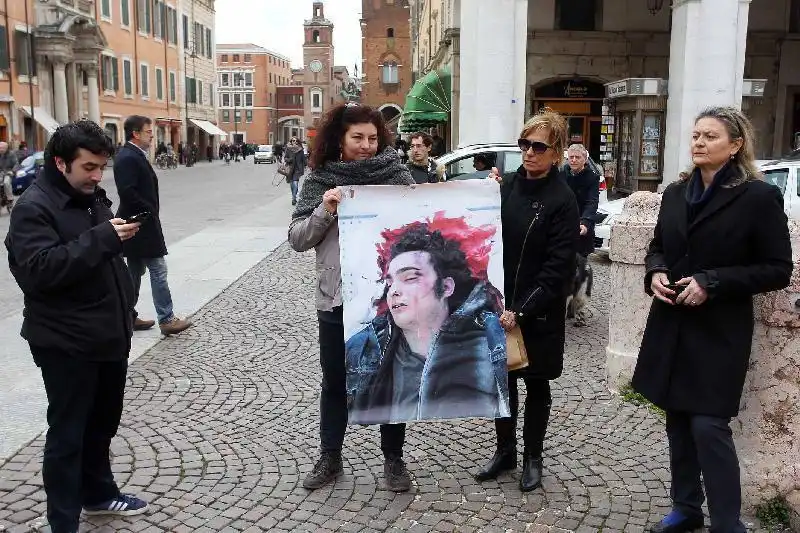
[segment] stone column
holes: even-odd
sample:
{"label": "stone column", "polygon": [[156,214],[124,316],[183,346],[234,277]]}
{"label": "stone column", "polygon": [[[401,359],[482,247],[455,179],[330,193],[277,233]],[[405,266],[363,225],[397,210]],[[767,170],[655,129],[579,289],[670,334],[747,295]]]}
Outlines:
{"label": "stone column", "polygon": [[615,392],[630,382],[636,363],[652,299],[644,291],[643,283],[645,272],[644,259],[647,247],[652,237],[660,207],[661,195],[649,192],[635,192],[626,199],[623,212],[612,226],[610,258],[612,262],[610,275],[609,332],[609,343],[606,349],[607,382],[610,389]]}
{"label": "stone column", "polygon": [[68,63],[65,67],[65,76],[67,80],[67,89],[68,111],[69,121],[74,121],[80,118],[79,111],[79,102],[82,94],[81,89],[81,83],[78,77],[80,73],[77,64],[73,63]]}
{"label": "stone column", "polygon": [[525,90],[527,71],[527,34],[528,0],[495,0],[491,2],[470,2],[461,4],[461,34],[470,37],[460,40],[459,105],[452,113],[458,113],[459,145],[492,142],[513,142],[517,137],[523,124],[525,109]]}
{"label": "stone column", "polygon": [[[794,512],[794,519],[800,518],[800,305],[800,223],[790,220],[790,231],[793,237],[793,256],[795,267],[790,286],[785,290],[757,296],[755,300],[756,327],[754,333],[751,358],[738,418],[731,423],[739,456],[743,489],[743,500],[749,508],[775,497],[785,498]],[[793,531],[800,531],[800,523],[795,522]]]}
{"label": "stone column", "polygon": [[87,64],[83,66],[85,72],[87,72],[88,86],[88,118],[93,121],[99,124],[101,119],[100,114],[99,89],[98,80],[98,72],[97,65],[93,64]]}
{"label": "stone column", "polygon": [[[674,0],[673,5],[669,71],[667,115],[663,186],[676,180],[680,172],[690,165],[690,134],[696,115],[704,108],[711,106],[741,106],[749,6],[751,0]],[[701,48],[705,52],[697,53]]]}
{"label": "stone column", "polygon": [[69,120],[69,112],[68,99],[67,82],[65,68],[65,63],[61,62],[57,62],[53,64],[53,85],[55,109],[55,120],[60,124],[66,124]]}

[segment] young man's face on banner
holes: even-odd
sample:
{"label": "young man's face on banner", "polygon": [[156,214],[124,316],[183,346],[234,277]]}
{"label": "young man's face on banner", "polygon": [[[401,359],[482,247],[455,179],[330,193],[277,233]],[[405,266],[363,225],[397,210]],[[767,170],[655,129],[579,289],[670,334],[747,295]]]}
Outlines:
{"label": "young man's face on banner", "polygon": [[386,279],[389,286],[387,294],[387,302],[395,324],[403,330],[414,330],[423,325],[442,321],[449,314],[447,300],[454,293],[454,280],[449,277],[439,280],[428,252],[414,251],[400,254],[390,262]]}

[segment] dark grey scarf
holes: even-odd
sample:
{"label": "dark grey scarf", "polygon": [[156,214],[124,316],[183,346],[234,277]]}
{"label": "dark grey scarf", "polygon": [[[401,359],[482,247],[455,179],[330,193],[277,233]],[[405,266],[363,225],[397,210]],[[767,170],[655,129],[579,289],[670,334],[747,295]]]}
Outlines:
{"label": "dark grey scarf", "polygon": [[294,219],[308,216],[319,206],[326,191],[335,187],[351,185],[412,185],[414,181],[407,167],[401,161],[396,150],[388,146],[374,157],[365,160],[355,161],[330,161],[325,163],[323,167],[313,170],[306,178],[301,190],[297,205],[292,217]]}

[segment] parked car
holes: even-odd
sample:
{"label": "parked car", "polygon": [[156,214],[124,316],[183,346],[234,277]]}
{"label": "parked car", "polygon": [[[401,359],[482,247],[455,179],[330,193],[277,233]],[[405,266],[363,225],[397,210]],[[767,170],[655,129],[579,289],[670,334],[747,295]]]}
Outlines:
{"label": "parked car", "polygon": [[271,145],[259,145],[256,149],[254,156],[254,164],[267,163],[274,163],[275,159]]}
{"label": "parked car", "polygon": [[25,158],[17,167],[12,178],[12,186],[13,194],[17,196],[21,195],[35,179],[38,170],[44,163],[44,151],[39,151]]}
{"label": "parked car", "polygon": [[[796,159],[788,160],[774,161],[760,167],[766,181],[774,185],[780,189],[784,197],[784,209],[789,218],[800,221],[800,156]],[[611,227],[616,219],[622,212],[625,199],[623,198],[602,204],[599,208],[595,229],[595,248],[599,252],[608,254],[610,247]]]}
{"label": "parked car", "polygon": [[[482,179],[488,176],[488,171],[478,171],[473,166],[474,157],[481,154],[491,154],[495,160],[493,166],[498,168],[502,174],[516,171],[522,164],[522,154],[517,144],[503,143],[488,143],[468,145],[447,153],[436,159],[437,164],[444,165],[448,180]],[[587,163],[600,177],[600,204],[607,202],[607,194],[605,181],[602,168],[590,157]]]}

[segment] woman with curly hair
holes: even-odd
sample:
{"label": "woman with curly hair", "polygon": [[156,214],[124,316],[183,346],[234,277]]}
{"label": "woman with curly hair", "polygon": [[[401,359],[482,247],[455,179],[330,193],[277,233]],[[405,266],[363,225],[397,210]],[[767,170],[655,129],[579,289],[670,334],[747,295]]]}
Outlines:
{"label": "woman with curly hair", "polygon": [[[345,346],[341,286],[341,272],[337,210],[342,198],[340,187],[351,185],[413,185],[414,181],[408,169],[400,160],[396,150],[392,147],[390,135],[380,112],[370,107],[353,104],[344,104],[331,109],[324,117],[310,159],[311,172],[304,183],[289,228],[289,242],[297,252],[315,248],[318,282],[316,296],[322,376],[320,406],[320,426],[321,456],[302,484],[308,489],[318,489],[343,473],[341,452],[348,419],[346,388]],[[412,483],[402,457],[406,424],[381,425],[381,447],[385,457],[384,472],[387,489],[396,492],[408,491]]]}

